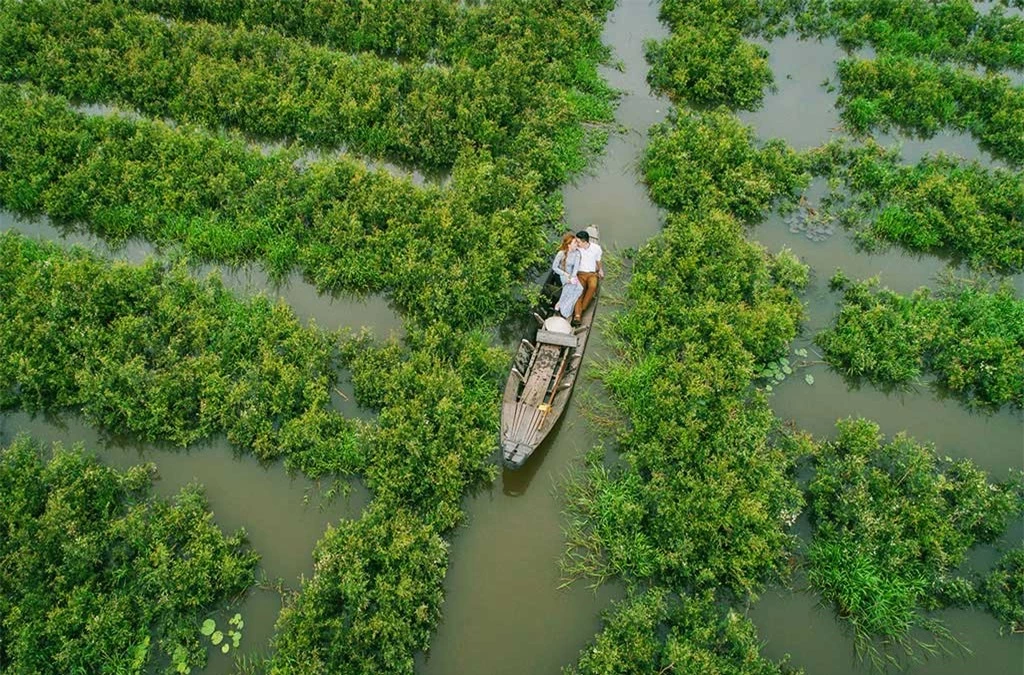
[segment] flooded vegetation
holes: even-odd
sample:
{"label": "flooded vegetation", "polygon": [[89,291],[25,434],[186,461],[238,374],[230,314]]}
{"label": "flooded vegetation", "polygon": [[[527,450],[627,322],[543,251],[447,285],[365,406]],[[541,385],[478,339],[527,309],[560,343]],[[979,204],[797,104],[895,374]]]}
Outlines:
{"label": "flooded vegetation", "polygon": [[[1022,287],[1022,21],[1019,3],[853,1],[609,0],[376,3],[0,1],[0,468],[6,531],[20,533],[0,548],[2,584],[0,667],[54,673],[104,661],[127,672],[285,673],[828,672],[864,675],[894,662],[912,673],[1021,672],[1024,415]],[[554,239],[592,223],[600,227],[610,269],[581,379],[562,421],[519,473],[497,468],[499,391]],[[65,565],[64,585],[29,583],[45,565]],[[180,583],[152,603],[146,594],[183,575],[203,589]],[[54,546],[22,547],[34,530]],[[108,612],[121,602],[149,613]]]}

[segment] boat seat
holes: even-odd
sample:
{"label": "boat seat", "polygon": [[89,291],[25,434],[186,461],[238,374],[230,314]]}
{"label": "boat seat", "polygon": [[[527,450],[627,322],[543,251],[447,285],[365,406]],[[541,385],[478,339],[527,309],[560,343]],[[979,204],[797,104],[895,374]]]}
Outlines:
{"label": "boat seat", "polygon": [[572,327],[569,321],[559,315],[554,315],[544,320],[543,326],[543,330],[554,333],[572,334]]}
{"label": "boat seat", "polygon": [[536,340],[538,344],[546,344],[576,348],[578,343],[578,339],[575,335],[558,332],[554,332],[541,329],[542,330],[538,330]]}

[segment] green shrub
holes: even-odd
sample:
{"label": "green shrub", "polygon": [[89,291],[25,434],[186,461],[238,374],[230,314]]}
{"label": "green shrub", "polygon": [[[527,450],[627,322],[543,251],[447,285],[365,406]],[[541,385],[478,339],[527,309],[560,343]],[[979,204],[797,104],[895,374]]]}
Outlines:
{"label": "green shrub", "polygon": [[0,662],[7,672],[49,673],[101,672],[148,673],[167,657],[192,666],[204,666],[207,656],[198,639],[198,622],[205,613],[237,597],[253,584],[258,555],[244,548],[244,531],[225,538],[214,522],[199,488],[185,488],[172,503],[149,496],[154,467],[137,466],[122,472],[103,466],[78,447],[68,451],[55,444],[52,454],[24,436],[0,450],[0,569]]}
{"label": "green shrub", "polygon": [[641,167],[652,199],[662,208],[689,213],[717,210],[729,212],[744,222],[759,222],[778,200],[794,200],[810,181],[802,158],[781,141],[772,139],[758,148],[752,129],[725,111],[696,112],[683,109],[672,112],[669,120],[652,128],[650,142],[644,154]]}
{"label": "green shrub", "polygon": [[138,267],[106,262],[80,249],[68,252],[12,234],[0,235],[0,298],[0,408],[39,411],[79,408],[89,421],[115,433],[130,433],[146,441],[163,441],[183,446],[222,432],[232,444],[265,460],[279,458],[311,475],[358,471],[364,460],[358,441],[358,427],[330,410],[330,392],[337,376],[333,336],[301,325],[288,307],[260,298],[242,302],[233,298],[215,278],[198,283],[180,266],[167,269],[152,261]]}
{"label": "green shrub", "polygon": [[653,588],[619,603],[614,610],[606,615],[604,628],[593,643],[582,652],[576,666],[565,670],[566,674],[643,674],[667,672],[701,675],[709,673],[724,675],[771,675],[799,672],[769,661],[760,655],[760,646],[753,623],[730,609],[723,615],[710,594],[678,597],[661,588]]}
{"label": "green shrub", "polygon": [[851,194],[851,199],[834,194],[827,200],[847,207],[840,214],[845,224],[859,228],[858,236],[867,244],[877,240],[894,242],[914,251],[950,253],[964,258],[975,268],[1011,273],[1024,269],[1024,186],[1018,172],[984,168],[976,162],[970,163],[942,154],[926,157],[913,166],[903,165],[897,151],[886,149],[872,142],[860,147],[851,147],[838,141],[817,149],[807,156],[814,173],[840,179]]}
{"label": "green shrub", "polygon": [[782,280],[773,279],[771,257],[743,239],[742,229],[732,218],[713,212],[700,219],[671,215],[664,234],[642,248],[636,257],[625,311],[617,317],[611,330],[620,356],[601,375],[630,424],[618,440],[626,462],[621,469],[608,470],[597,460],[569,484],[567,498],[572,518],[564,567],[568,576],[587,575],[600,579],[612,574],[680,586],[724,587],[739,595],[756,592],[767,578],[784,573],[792,540],[784,529],[800,508],[800,494],[788,473],[801,448],[779,434],[779,425],[762,396],[747,391],[756,368],[778,357],[795,333],[803,309],[795,296],[791,269]]}
{"label": "green shrub", "polygon": [[686,102],[699,105],[722,105],[735,109],[756,110],[762,102],[764,90],[773,85],[773,76],[767,62],[768,53],[763,47],[744,41],[739,31],[713,25],[683,26],[663,41],[651,41],[646,44],[646,57],[651,66],[648,75],[648,81],[653,89],[667,95],[675,102]]}
{"label": "green shrub", "polygon": [[[0,6],[0,78],[9,82],[30,81],[76,101],[124,104],[147,115],[241,131],[258,138],[283,138],[405,161],[421,167],[451,167],[463,152],[481,150],[515,158],[520,176],[539,171],[550,190],[584,167],[584,154],[597,131],[588,133],[582,122],[610,122],[612,92],[597,76],[596,63],[606,55],[596,28],[607,7],[590,5],[547,8],[550,18],[540,36],[527,31],[516,41],[517,49],[489,50],[496,57],[477,67],[460,58],[449,65],[404,63],[366,53],[348,54],[317,47],[265,28],[179,23],[130,9],[119,2],[18,2],[5,0]],[[484,51],[492,37],[485,31],[468,33],[465,51]],[[527,21],[542,10],[537,6],[517,9],[507,4],[506,20]],[[560,61],[552,64],[548,48],[524,58],[545,37],[558,44]]]}
{"label": "green shrub", "polygon": [[972,545],[995,540],[1024,505],[1018,480],[994,485],[968,460],[953,461],[936,457],[932,446],[920,445],[902,434],[885,444],[876,424],[863,420],[839,421],[837,440],[822,444],[815,454],[816,473],[809,490],[814,535],[808,551],[808,579],[827,602],[834,604],[840,617],[849,620],[855,631],[860,652],[870,651],[872,637],[908,644],[912,627],[919,626],[942,632],[941,626],[923,615],[920,609],[941,604],[941,580],[957,568]]}
{"label": "green shrub", "polygon": [[1018,547],[1006,553],[1000,560],[996,566],[981,582],[978,589],[979,597],[991,613],[999,619],[1002,625],[1012,632],[1017,633],[1024,632],[1024,548]]}
{"label": "green shrub", "polygon": [[413,322],[443,322],[457,327],[503,316],[514,304],[527,270],[538,262],[545,244],[544,227],[556,215],[535,175],[520,180],[509,176],[508,163],[482,155],[466,155],[454,166],[452,187],[420,189],[383,171],[370,171],[353,160],[318,161],[301,170],[294,168],[294,149],[265,157],[236,137],[211,136],[194,129],[170,128],[161,123],[84,116],[68,110],[65,101],[34,89],[0,85],[0,204],[24,214],[44,212],[61,221],[71,221],[117,243],[138,236],[162,245],[177,245],[197,259],[235,264],[257,259],[280,276],[297,266],[324,291],[387,292]]}
{"label": "green shrub", "polygon": [[1024,19],[1007,15],[998,6],[989,14],[978,13],[969,0],[956,0],[937,3],[924,0],[818,0],[810,3],[796,16],[796,24],[805,35],[823,36],[832,34],[846,49],[855,50],[869,44],[879,53],[924,57],[937,61],[951,61],[983,66],[989,69],[1024,68]]}
{"label": "green shrub", "polygon": [[849,284],[844,292],[843,304],[832,326],[815,336],[815,341],[824,351],[829,364],[851,378],[866,377],[873,382],[887,386],[902,386],[913,382],[924,372],[934,373],[940,385],[973,405],[997,407],[1008,402],[1020,408],[1024,403],[1024,305],[1008,283],[993,290],[983,283],[949,282],[936,295],[923,287],[907,297],[877,287],[877,280]]}
{"label": "green shrub", "polygon": [[993,74],[982,76],[922,59],[884,55],[875,60],[846,59],[838,63],[841,90],[838,102],[844,122],[859,134],[875,127],[885,129],[894,125],[907,132],[928,137],[947,127],[971,133],[983,148],[1015,165],[1024,164],[1024,89],[1012,86],[1008,78]]}

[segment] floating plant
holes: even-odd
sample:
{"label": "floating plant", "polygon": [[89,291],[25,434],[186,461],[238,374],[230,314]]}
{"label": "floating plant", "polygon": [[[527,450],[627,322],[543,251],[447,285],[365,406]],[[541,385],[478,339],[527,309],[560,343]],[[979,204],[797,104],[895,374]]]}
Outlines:
{"label": "floating plant", "polygon": [[[232,647],[238,649],[241,641],[244,622],[240,613],[236,613],[232,618],[228,620],[228,624],[233,627],[228,629],[226,633],[217,629],[215,620],[211,619],[206,619],[203,623],[200,629],[200,633],[205,637],[209,637],[210,641],[213,646],[220,646],[221,653],[228,654]],[[179,672],[183,672],[179,667]]]}
{"label": "floating plant", "polygon": [[823,241],[835,233],[834,218],[825,212],[813,208],[807,200],[802,198],[797,207],[785,220],[789,227],[789,231],[793,233],[803,233],[809,240],[817,242]]}

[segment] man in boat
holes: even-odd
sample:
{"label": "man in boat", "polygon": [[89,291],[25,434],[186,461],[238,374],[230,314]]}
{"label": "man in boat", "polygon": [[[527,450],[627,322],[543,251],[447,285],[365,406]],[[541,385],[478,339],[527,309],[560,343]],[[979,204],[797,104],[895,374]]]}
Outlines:
{"label": "man in boat", "polygon": [[602,256],[602,250],[599,244],[590,241],[590,233],[586,230],[582,230],[576,233],[580,258],[577,270],[577,277],[583,288],[583,292],[576,304],[574,312],[574,322],[579,323],[582,315],[592,300],[598,288],[598,279],[605,277],[601,260]]}

